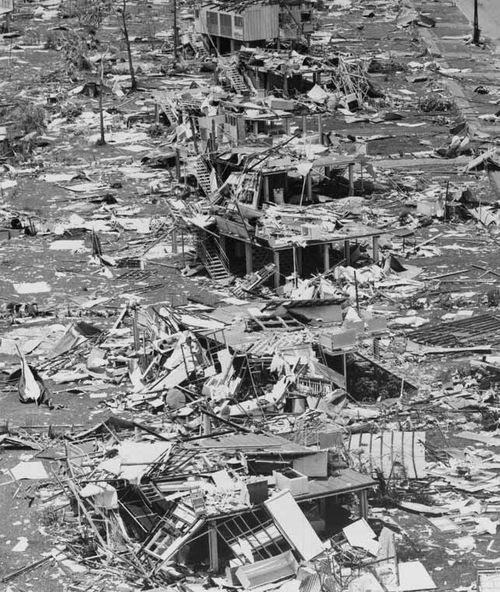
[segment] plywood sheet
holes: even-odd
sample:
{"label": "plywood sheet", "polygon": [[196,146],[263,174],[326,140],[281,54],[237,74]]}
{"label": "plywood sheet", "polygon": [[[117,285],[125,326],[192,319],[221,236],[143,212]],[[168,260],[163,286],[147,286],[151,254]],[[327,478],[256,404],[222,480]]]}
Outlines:
{"label": "plywood sheet", "polygon": [[275,495],[264,503],[275,523],[285,538],[304,560],[308,561],[320,554],[323,550],[323,545],[316,533],[289,491],[286,490]]}

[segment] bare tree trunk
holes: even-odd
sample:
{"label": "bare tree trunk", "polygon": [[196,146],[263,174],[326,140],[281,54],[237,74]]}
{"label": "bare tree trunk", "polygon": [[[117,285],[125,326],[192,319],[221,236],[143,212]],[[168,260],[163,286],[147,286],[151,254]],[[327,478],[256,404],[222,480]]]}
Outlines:
{"label": "bare tree trunk", "polygon": [[123,0],[122,11],[122,16],[123,32],[127,50],[129,66],[129,70],[131,79],[131,90],[133,91],[137,90],[137,82],[133,65],[131,49],[127,25],[127,14],[126,10],[127,6],[127,0]]}

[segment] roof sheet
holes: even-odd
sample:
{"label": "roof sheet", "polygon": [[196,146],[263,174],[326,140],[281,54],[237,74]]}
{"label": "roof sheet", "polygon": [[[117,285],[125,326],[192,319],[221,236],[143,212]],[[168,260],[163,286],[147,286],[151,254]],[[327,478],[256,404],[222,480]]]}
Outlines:
{"label": "roof sheet", "polygon": [[249,452],[257,452],[274,453],[311,454],[316,452],[308,448],[297,444],[279,436],[266,434],[248,433],[234,433],[211,438],[205,438],[187,443],[186,447],[190,449],[216,449],[233,450],[237,449]]}

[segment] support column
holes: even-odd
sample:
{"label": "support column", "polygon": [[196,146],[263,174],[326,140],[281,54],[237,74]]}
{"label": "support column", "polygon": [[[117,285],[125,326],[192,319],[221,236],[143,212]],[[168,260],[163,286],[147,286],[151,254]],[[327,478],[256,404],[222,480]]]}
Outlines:
{"label": "support column", "polygon": [[275,272],[274,273],[274,289],[278,289],[280,285],[280,258],[279,251],[274,251],[273,255],[274,255]]}
{"label": "support column", "polygon": [[379,236],[373,236],[372,239],[372,256],[374,263],[378,263],[379,261]]}
{"label": "support column", "polygon": [[264,202],[269,202],[270,194],[269,181],[269,177],[265,175],[262,177],[263,183],[263,196]]}
{"label": "support column", "polygon": [[368,514],[368,499],[367,490],[364,490],[358,493],[359,503],[360,516],[358,517],[366,519]]}
{"label": "support column", "polygon": [[246,274],[249,274],[253,272],[253,261],[252,244],[248,243],[245,243],[245,252],[246,270]]}
{"label": "support column", "polygon": [[258,135],[258,121],[254,121],[253,124],[253,133],[256,135]]}
{"label": "support column", "polygon": [[330,264],[329,251],[330,245],[328,244],[324,244],[323,247],[323,264],[324,272],[325,272],[330,268]]}
{"label": "support column", "polygon": [[303,138],[305,138],[307,134],[307,117],[304,115],[302,115],[302,134]]}
{"label": "support column", "polygon": [[350,266],[351,264],[350,242],[348,239],[347,239],[345,240],[344,241],[344,257],[346,264],[346,266]]}
{"label": "support column", "polygon": [[354,194],[354,165],[353,163],[348,165],[349,179],[349,185],[348,196],[353,196]]}
{"label": "support column", "polygon": [[154,106],[154,119],[155,125],[158,125],[159,123],[159,107],[158,103],[155,103]]}
{"label": "support column", "polygon": [[311,172],[309,172],[306,178],[306,181],[307,191],[308,200],[311,204],[312,200],[312,177]]}
{"label": "support column", "polygon": [[219,568],[218,542],[217,537],[217,531],[213,522],[208,527],[209,558],[210,564],[210,570],[218,574]]}

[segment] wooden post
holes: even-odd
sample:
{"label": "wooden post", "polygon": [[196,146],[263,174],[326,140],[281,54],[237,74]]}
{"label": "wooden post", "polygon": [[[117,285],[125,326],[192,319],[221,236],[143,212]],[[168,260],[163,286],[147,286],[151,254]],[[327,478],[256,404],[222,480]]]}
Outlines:
{"label": "wooden post", "polygon": [[274,289],[278,289],[280,285],[280,260],[279,251],[275,251],[273,252],[274,258],[275,269],[274,276]]}
{"label": "wooden post", "polygon": [[351,262],[350,246],[350,242],[347,238],[344,241],[344,258],[347,266],[350,266]]}
{"label": "wooden post", "polygon": [[217,151],[217,131],[216,126],[215,119],[212,119],[212,151],[215,152]]}
{"label": "wooden post", "polygon": [[178,181],[179,181],[181,177],[180,155],[180,151],[179,148],[175,148],[175,157],[176,177]]}
{"label": "wooden post", "polygon": [[245,243],[245,254],[246,270],[246,274],[249,274],[253,272],[253,261],[252,244],[250,243]]}
{"label": "wooden post", "polygon": [[359,314],[359,300],[358,283],[356,271],[354,271],[355,290],[356,308],[356,309]]}
{"label": "wooden post", "polygon": [[218,541],[217,538],[217,530],[213,522],[208,525],[208,529],[209,555],[210,568],[213,572],[218,573],[219,569]]}
{"label": "wooden post", "polygon": [[372,256],[374,263],[378,263],[379,261],[379,237],[377,236],[373,236],[372,239]]}
{"label": "wooden post", "polygon": [[309,203],[313,202],[312,201],[313,194],[312,193],[312,176],[310,171],[307,175],[306,180],[307,190],[307,194]]}
{"label": "wooden post", "polygon": [[155,125],[159,125],[159,107],[158,103],[155,102],[154,107],[154,121]]}
{"label": "wooden post", "polygon": [[270,197],[269,178],[267,175],[263,175],[263,194],[264,202],[269,202]]}
{"label": "wooden post", "polygon": [[330,267],[329,250],[330,246],[328,243],[323,245],[323,262],[324,272],[326,272]]}
{"label": "wooden post", "polygon": [[349,185],[348,196],[353,196],[354,194],[354,163],[350,163],[348,166],[349,178]]}
{"label": "wooden post", "polygon": [[359,506],[360,516],[358,517],[366,519],[368,514],[368,497],[367,492],[368,491],[364,490],[358,493],[359,501]]}

